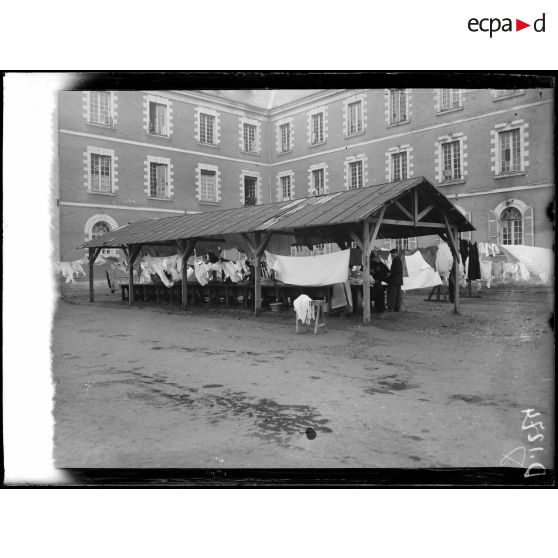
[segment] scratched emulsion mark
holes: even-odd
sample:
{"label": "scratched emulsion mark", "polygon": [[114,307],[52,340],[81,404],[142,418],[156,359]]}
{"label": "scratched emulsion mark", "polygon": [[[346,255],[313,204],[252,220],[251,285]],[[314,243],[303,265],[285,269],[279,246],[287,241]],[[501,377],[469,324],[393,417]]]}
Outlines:
{"label": "scratched emulsion mark", "polygon": [[[537,412],[533,409],[524,409],[520,412],[525,415],[522,419],[521,431],[532,431],[527,434],[527,439],[530,444],[536,443],[537,447],[527,446],[520,446],[515,448],[503,456],[500,462],[500,466],[506,466],[511,464],[523,468],[527,465],[524,477],[527,478],[546,474],[546,469],[543,464],[534,460],[538,459],[539,452],[545,453],[545,448],[540,445],[544,439],[544,435],[540,432],[545,430],[544,425],[542,421],[533,422],[534,418],[541,416],[541,413]],[[529,418],[531,422],[527,424]]]}
{"label": "scratched emulsion mark", "polygon": [[364,389],[365,392],[371,395],[376,394],[392,394],[396,391],[400,391],[408,389],[414,389],[420,387],[416,384],[410,383],[408,378],[406,378],[395,374],[393,375],[388,375],[372,380],[374,381],[374,385]]}
{"label": "scratched emulsion mark", "polygon": [[[309,430],[315,433],[332,433],[331,429],[326,426],[328,419],[323,419],[317,410],[307,405],[284,405],[267,398],[256,399],[243,392],[237,392],[226,389],[220,394],[212,393],[192,395],[198,391],[193,388],[188,388],[166,380],[160,377],[137,374],[136,386],[143,391],[127,392],[130,398],[158,408],[188,409],[206,413],[210,424],[216,425],[233,417],[247,418],[253,421],[256,427],[251,434],[264,440],[279,444],[285,447],[290,447],[297,437],[306,434]],[[208,384],[205,388],[219,388],[218,384]],[[169,387],[179,388],[180,393],[169,391]]]}

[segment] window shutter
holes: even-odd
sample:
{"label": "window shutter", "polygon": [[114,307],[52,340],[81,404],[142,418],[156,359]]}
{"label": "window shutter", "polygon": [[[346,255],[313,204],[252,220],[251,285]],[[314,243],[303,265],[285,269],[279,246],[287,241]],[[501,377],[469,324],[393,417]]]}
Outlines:
{"label": "window shutter", "polygon": [[488,235],[490,243],[499,244],[499,222],[498,218],[496,214],[493,210],[488,210]]}
{"label": "window shutter", "polygon": [[523,244],[529,246],[534,246],[534,225],[533,206],[528,206],[523,215],[523,226],[524,230],[523,239]]}
{"label": "window shutter", "polygon": [[417,247],[417,238],[415,237],[410,237],[408,240],[409,251],[410,250],[415,250]]}

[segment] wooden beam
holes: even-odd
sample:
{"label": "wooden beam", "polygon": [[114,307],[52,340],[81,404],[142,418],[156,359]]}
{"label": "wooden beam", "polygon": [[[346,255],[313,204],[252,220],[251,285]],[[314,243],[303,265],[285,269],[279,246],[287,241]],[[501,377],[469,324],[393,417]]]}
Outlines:
{"label": "wooden beam", "polygon": [[245,240],[250,249],[251,249],[252,253],[255,253],[255,248],[252,242],[247,233],[241,233],[241,237]]}
{"label": "wooden beam", "polygon": [[370,322],[371,309],[370,308],[370,232],[369,234],[370,224],[366,220],[363,224],[363,230],[362,234],[363,238],[362,261],[363,275],[363,323],[366,324]]}
{"label": "wooden beam", "polygon": [[367,252],[368,259],[369,258],[375,241],[384,217],[386,207],[384,206],[381,210],[379,217],[375,224],[374,229],[370,237]]}
{"label": "wooden beam", "polygon": [[418,192],[416,188],[413,191],[413,219],[415,223],[415,227],[418,220]]}
{"label": "wooden beam", "polygon": [[[261,313],[261,278],[260,259],[260,255],[250,242],[250,244],[252,247],[254,255],[254,310],[255,316],[259,316]],[[257,231],[255,234],[255,245],[259,247],[262,243],[261,232]]]}
{"label": "wooden beam", "polygon": [[454,237],[454,232],[451,227],[448,220],[447,216],[445,212],[441,212],[443,218],[447,229],[447,235],[450,242],[450,247],[452,251],[454,259],[454,313],[459,315],[459,281],[458,283],[459,275],[459,248],[456,241],[457,235],[457,229],[454,230],[456,234]]}
{"label": "wooden beam", "polygon": [[363,249],[363,245],[362,241],[355,232],[351,229],[349,231],[350,235],[353,240],[362,251]]}
{"label": "wooden beam", "polygon": [[135,261],[141,250],[142,245],[132,245],[128,247],[129,258],[128,256],[128,270],[129,272],[128,279],[129,277],[128,286],[129,291],[128,296],[128,300],[130,306],[134,303],[134,295],[133,272],[133,266]]}
{"label": "wooden beam", "polygon": [[176,241],[179,249],[179,255],[182,261],[182,274],[181,295],[182,299],[181,306],[182,310],[187,310],[187,304],[188,291],[187,280],[187,262],[193,251],[197,242],[197,239],[188,239],[186,240],[180,240]]}
{"label": "wooden beam", "polygon": [[266,232],[263,239],[258,245],[254,252],[258,254],[258,255],[262,255],[261,254],[267,245],[273,233],[271,230]]}
{"label": "wooden beam", "polygon": [[414,219],[413,215],[398,201],[395,201],[394,204],[410,219]]}
{"label": "wooden beam", "polygon": [[94,263],[103,248],[89,248],[89,280],[90,302],[93,303],[94,301]]}
{"label": "wooden beam", "polygon": [[[411,227],[415,227],[414,221],[403,220],[387,219],[383,219],[382,223],[388,225],[406,226]],[[421,221],[416,224],[417,227],[438,228],[446,230],[446,226],[442,223],[424,222]],[[367,221],[371,223],[376,223],[378,219],[372,219]]]}
{"label": "wooden beam", "polygon": [[418,223],[427,213],[429,213],[435,206],[432,204],[428,206],[419,213],[418,214],[416,219]]}

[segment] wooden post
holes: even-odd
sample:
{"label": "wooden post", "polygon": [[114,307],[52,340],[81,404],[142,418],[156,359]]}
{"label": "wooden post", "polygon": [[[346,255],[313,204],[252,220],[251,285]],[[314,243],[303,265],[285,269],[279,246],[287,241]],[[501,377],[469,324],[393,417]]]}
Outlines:
{"label": "wooden post", "polygon": [[369,322],[371,317],[370,312],[370,249],[370,244],[369,223],[365,221],[363,224],[362,241],[363,248],[362,253],[363,283],[363,321],[365,324]]}
{"label": "wooden post", "polygon": [[[254,289],[254,308],[255,316],[259,316],[261,313],[261,272],[260,265],[261,253],[258,253],[256,248],[254,248]],[[259,231],[255,233],[255,246],[257,247],[261,242],[261,234]]]}
{"label": "wooden post", "polygon": [[129,281],[128,288],[129,290],[128,295],[129,301],[129,305],[132,305],[134,302],[134,294],[133,271],[133,266],[135,261],[141,250],[141,245],[134,245],[129,247],[128,251],[129,255],[128,259],[129,277],[128,275]]}
{"label": "wooden post", "polygon": [[94,263],[98,256],[101,250],[100,248],[89,248],[89,280],[90,302],[93,303],[94,301]]}
{"label": "wooden post", "polygon": [[363,321],[366,325],[370,320],[370,256],[384,216],[386,207],[384,206],[381,210],[380,214],[374,226],[372,234],[370,234],[370,227],[368,222],[366,220],[363,224],[362,257],[363,269]]}
{"label": "wooden post", "polygon": [[[455,246],[454,261],[455,259],[454,274],[455,287],[454,300],[454,313],[459,315],[459,281],[458,283],[459,277],[459,254],[457,246]],[[457,229],[454,229],[454,238],[457,239]]]}
{"label": "wooden post", "polygon": [[178,240],[177,243],[179,254],[182,259],[182,280],[181,291],[182,301],[181,305],[183,310],[187,310],[187,299],[188,295],[187,280],[187,262],[193,251],[196,245],[197,239],[187,239],[186,241]]}
{"label": "wooden post", "polygon": [[459,285],[458,281],[459,275],[459,248],[456,241],[458,232],[456,228],[451,227],[445,213],[442,213],[443,218],[446,226],[447,234],[449,241],[450,248],[452,252],[454,259],[455,264],[454,279],[455,284],[454,303],[454,313],[459,314]]}

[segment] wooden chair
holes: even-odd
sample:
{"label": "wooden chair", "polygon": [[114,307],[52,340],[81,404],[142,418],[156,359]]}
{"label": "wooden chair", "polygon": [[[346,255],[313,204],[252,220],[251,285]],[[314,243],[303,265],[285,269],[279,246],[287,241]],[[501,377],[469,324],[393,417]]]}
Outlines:
{"label": "wooden chair", "polygon": [[[318,334],[319,329],[323,328],[326,333],[327,331],[327,320],[326,316],[327,302],[326,300],[312,300],[311,305],[313,310],[314,318],[314,335]],[[299,332],[299,320],[295,312],[296,334],[300,333]],[[305,323],[307,332],[309,329],[309,325]]]}

